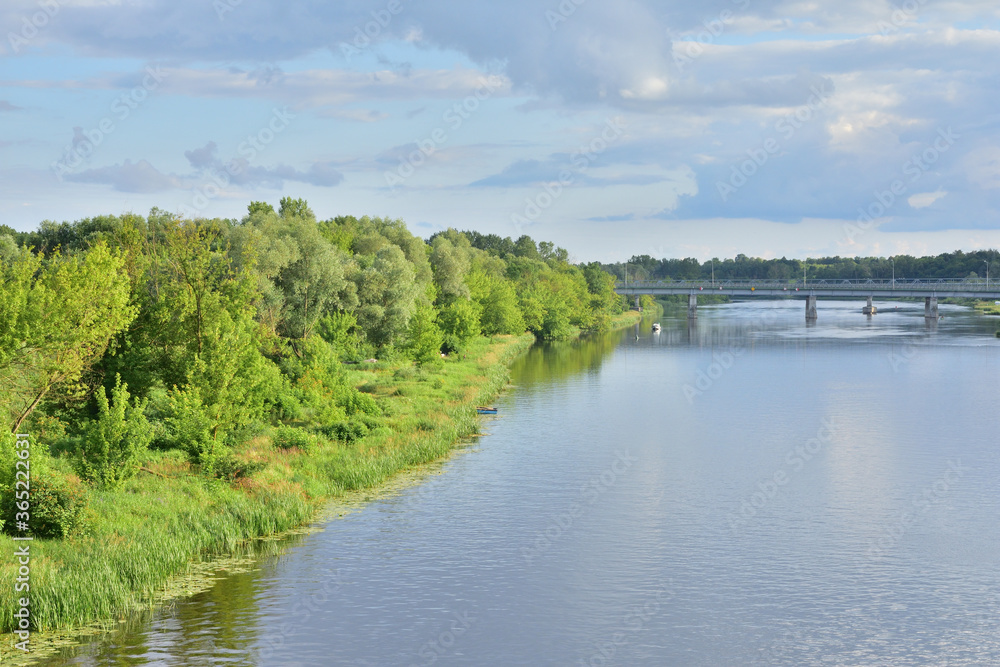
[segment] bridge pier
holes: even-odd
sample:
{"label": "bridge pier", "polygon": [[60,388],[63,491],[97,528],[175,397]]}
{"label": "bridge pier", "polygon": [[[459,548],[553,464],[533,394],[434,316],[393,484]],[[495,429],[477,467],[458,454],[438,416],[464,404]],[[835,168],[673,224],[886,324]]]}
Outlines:
{"label": "bridge pier", "polygon": [[937,297],[925,297],[925,318],[929,318],[938,319],[938,302]]}
{"label": "bridge pier", "polygon": [[863,309],[863,314],[870,316],[876,314],[877,310],[873,303],[873,296],[867,296],[867,305]]}
{"label": "bridge pier", "polygon": [[817,296],[807,296],[806,301],[805,314],[807,322],[818,319],[817,308]]}
{"label": "bridge pier", "polygon": [[688,318],[697,318],[697,294],[689,294],[688,313]]}

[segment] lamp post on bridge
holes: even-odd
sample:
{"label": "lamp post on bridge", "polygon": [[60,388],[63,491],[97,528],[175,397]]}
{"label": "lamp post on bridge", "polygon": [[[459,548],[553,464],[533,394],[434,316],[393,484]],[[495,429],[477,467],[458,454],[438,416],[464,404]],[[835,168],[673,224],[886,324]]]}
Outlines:
{"label": "lamp post on bridge", "polygon": [[984,260],[984,264],[985,263],[987,268],[986,279],[986,287],[988,291],[989,289],[989,268],[990,264],[988,260]]}
{"label": "lamp post on bridge", "polygon": [[893,291],[895,287],[894,270],[894,257],[891,257],[890,260],[892,264],[892,289]]}
{"label": "lamp post on bridge", "polygon": [[715,281],[714,280],[714,258],[710,259],[712,271],[712,287],[714,288]]}

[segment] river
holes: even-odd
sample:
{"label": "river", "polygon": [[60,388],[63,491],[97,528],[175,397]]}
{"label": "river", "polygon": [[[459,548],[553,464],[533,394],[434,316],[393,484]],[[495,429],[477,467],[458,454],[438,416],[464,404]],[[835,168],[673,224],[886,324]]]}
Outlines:
{"label": "river", "polygon": [[820,302],[819,321],[807,326],[801,302],[768,301],[701,307],[695,323],[680,315],[662,317],[663,333],[652,334],[649,320],[634,329],[580,341],[536,346],[515,364],[512,390],[499,401],[500,417],[486,421],[487,433],[419,482],[327,523],[320,532],[290,540],[279,554],[261,558],[248,571],[221,576],[213,589],[158,611],[133,627],[54,660],[53,665],[864,665],[1000,665],[1000,419],[1000,341],[993,336],[999,321],[944,305],[940,322],[925,322],[922,304],[883,304],[875,318],[862,316],[860,302]]}

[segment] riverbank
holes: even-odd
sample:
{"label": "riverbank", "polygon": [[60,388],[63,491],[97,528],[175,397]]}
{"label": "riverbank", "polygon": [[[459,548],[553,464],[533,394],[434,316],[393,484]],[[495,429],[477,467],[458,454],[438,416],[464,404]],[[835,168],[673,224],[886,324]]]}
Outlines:
{"label": "riverbank", "polygon": [[1000,315],[1000,305],[990,301],[976,301],[973,306],[977,312],[989,315]]}
{"label": "riverbank", "polygon": [[[408,362],[367,364],[348,368],[349,382],[377,399],[385,413],[382,424],[354,443],[321,441],[308,450],[276,448],[270,435],[261,435],[237,450],[237,456],[259,470],[231,484],[201,476],[180,452],[151,452],[143,465],[144,472],[117,492],[91,491],[89,529],[85,535],[65,540],[39,540],[31,543],[31,597],[33,661],[39,659],[39,649],[55,650],[78,642],[82,636],[111,630],[135,614],[172,599],[189,596],[211,585],[214,571],[238,566],[252,541],[294,531],[315,520],[326,507],[360,501],[406,472],[444,458],[463,440],[478,432],[480,423],[474,406],[491,402],[508,383],[510,363],[535,342],[532,335],[475,339],[463,354],[419,367]],[[15,542],[5,535],[0,541],[7,558],[1,568],[9,585],[0,590],[3,631],[10,633],[19,598],[12,585],[16,575]],[[0,660],[29,662],[14,646],[16,635],[6,634],[0,650]],[[631,310],[612,318],[612,329],[637,324],[643,315]]]}
{"label": "riverbank", "polygon": [[[369,364],[348,369],[349,381],[377,399],[385,411],[383,424],[355,442],[327,441],[309,450],[275,448],[269,435],[259,436],[236,451],[240,459],[250,462],[259,471],[232,484],[200,476],[180,452],[152,452],[143,464],[144,471],[118,492],[91,491],[88,534],[65,540],[37,540],[30,543],[30,607],[33,632],[31,648],[66,642],[65,629],[79,630],[98,623],[97,630],[109,630],[134,613],[172,598],[193,594],[196,584],[184,578],[201,563],[223,554],[237,554],[248,541],[289,531],[312,521],[328,503],[383,485],[398,473],[439,459],[480,428],[475,406],[493,400],[508,382],[510,362],[534,343],[533,335],[475,339],[464,353],[419,368],[407,362]],[[20,596],[14,589],[17,566],[12,555],[20,544],[5,535],[0,540],[5,557],[0,604],[3,632],[11,633]],[[5,634],[0,659],[16,657],[15,634]]]}

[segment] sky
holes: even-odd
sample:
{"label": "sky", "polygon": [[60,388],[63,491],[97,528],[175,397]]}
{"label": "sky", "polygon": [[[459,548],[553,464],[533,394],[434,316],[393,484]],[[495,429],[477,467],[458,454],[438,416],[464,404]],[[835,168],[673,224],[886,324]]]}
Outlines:
{"label": "sky", "polygon": [[60,221],[158,208],[185,216],[241,218],[251,200],[276,204],[284,196],[306,198],[320,219],[349,214],[401,218],[420,237],[451,227],[556,242],[577,261],[620,261],[639,254],[668,257],[920,255],[1000,247],[1000,5],[993,0],[505,0],[4,0],[0,7],[0,222],[25,231],[45,220]]}

